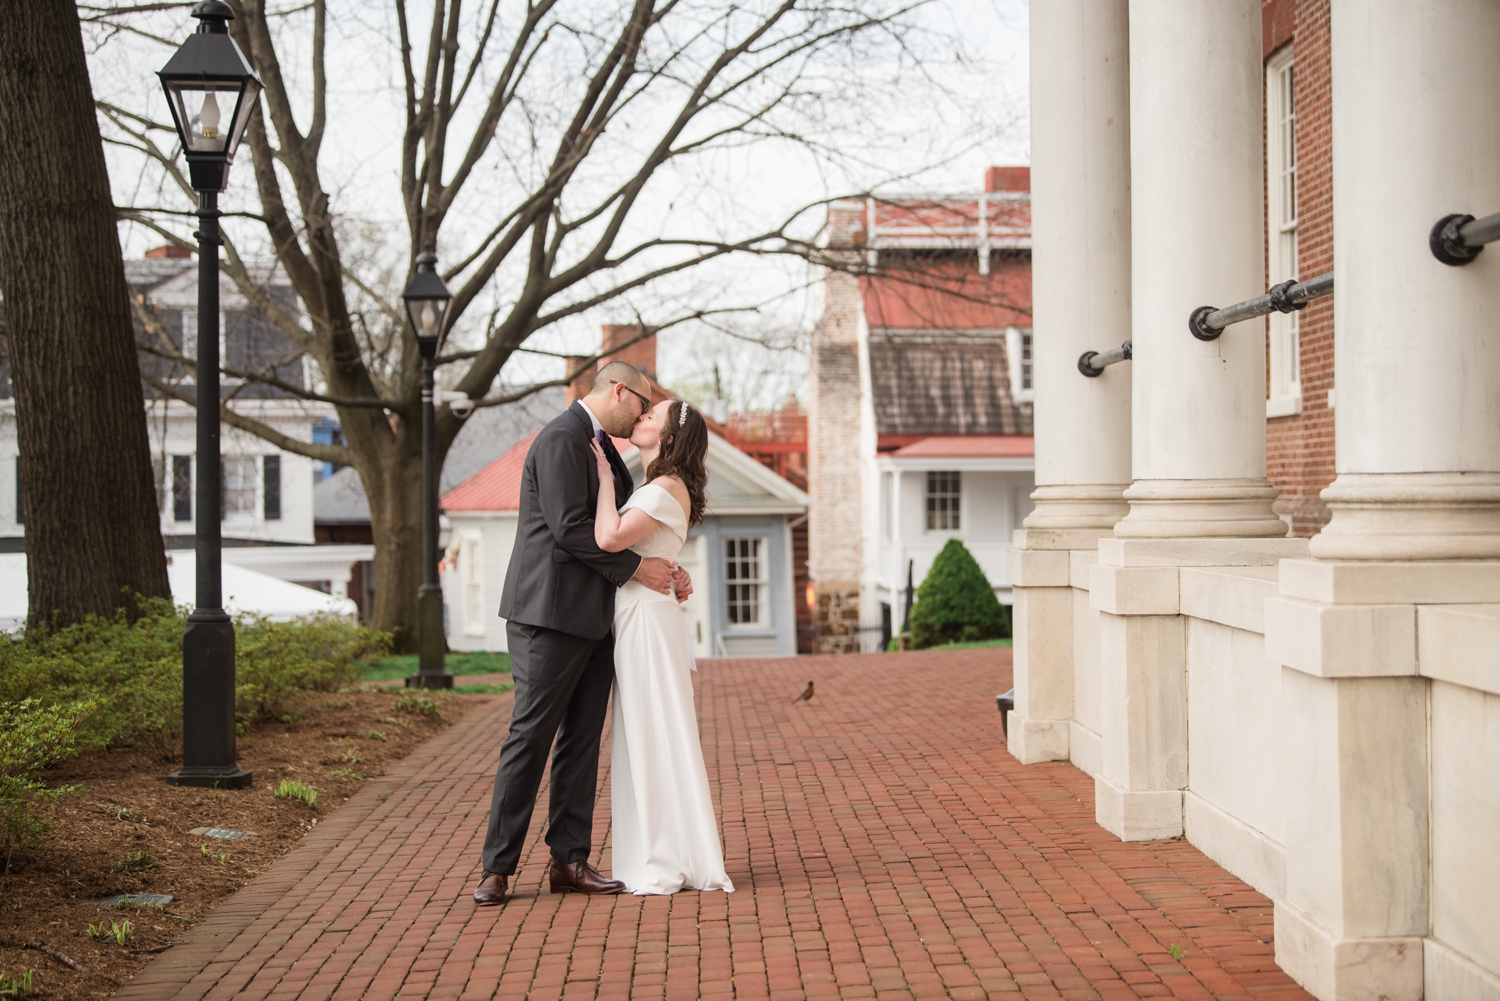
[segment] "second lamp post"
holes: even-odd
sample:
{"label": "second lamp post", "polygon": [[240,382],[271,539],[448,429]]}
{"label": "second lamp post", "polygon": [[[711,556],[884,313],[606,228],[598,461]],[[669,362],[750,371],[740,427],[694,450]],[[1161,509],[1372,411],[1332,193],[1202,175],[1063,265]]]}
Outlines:
{"label": "second lamp post", "polygon": [[418,593],[419,671],[405,679],[407,687],[436,689],[453,687],[454,677],[446,671],[444,659],[443,597],[438,575],[438,483],[435,440],[435,359],[445,326],[451,295],[436,270],[437,256],[430,250],[417,256],[416,271],[402,294],[421,354],[422,374],[421,400],[422,414],[422,553],[423,581]]}

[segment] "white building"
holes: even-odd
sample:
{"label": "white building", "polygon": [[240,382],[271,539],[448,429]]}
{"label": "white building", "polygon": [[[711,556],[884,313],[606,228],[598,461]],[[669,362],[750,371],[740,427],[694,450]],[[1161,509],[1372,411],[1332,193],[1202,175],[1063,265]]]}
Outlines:
{"label": "white building", "polygon": [[[1266,322],[1238,322],[1210,341],[1194,338],[1187,320],[1199,306],[1227,306],[1266,293],[1265,80],[1261,0],[1054,0],[1031,6],[1036,352],[1036,506],[1009,555],[1016,596],[1015,707],[1009,719],[1009,750],[1023,763],[1066,759],[1094,778],[1096,820],[1125,841],[1181,836],[1274,901],[1276,962],[1320,1001],[1500,999],[1500,654],[1500,252],[1493,247],[1461,267],[1440,262],[1429,241],[1449,214],[1500,212],[1500,5],[1474,0],[1298,0],[1331,37],[1331,143],[1337,479],[1321,493],[1331,519],[1313,539],[1288,538],[1266,475],[1268,394]],[[1085,379],[1077,358],[1130,340],[1134,359]]]}
{"label": "white building", "polygon": [[[315,546],[313,484],[325,473],[324,464],[274,446],[247,432],[221,425],[222,525],[224,561],[345,597],[353,564],[373,558],[371,546]],[[144,403],[164,541],[169,549],[191,548],[195,538],[196,408],[146,387]],[[131,293],[143,296],[150,323],[136,333],[144,340],[163,337],[189,358],[196,355],[197,305],[197,262],[191,258],[158,256],[125,264]],[[268,370],[293,385],[307,385],[311,374],[283,336],[252,310],[230,281],[221,279],[221,355],[227,368]],[[225,377],[222,384],[226,399],[232,395],[235,409],[294,439],[328,441],[338,430],[332,405],[299,399],[284,390]],[[24,511],[21,504],[14,401],[7,376],[0,379],[0,466],[8,488],[0,492],[0,551],[21,552],[24,548]],[[191,392],[193,379],[176,362],[142,353],[142,372]],[[274,296],[295,304],[292,289],[271,268],[259,269]]]}
{"label": "white building", "polygon": [[881,650],[907,615],[906,583],[920,584],[937,552],[955,536],[973,553],[1002,603],[1012,600],[1005,557],[1011,534],[1030,510],[1034,468],[1031,428],[1030,212],[1027,168],[991,168],[983,194],[838,202],[829,208],[826,244],[872,274],[830,269],[820,282],[821,314],[813,336],[808,436],[810,512],[809,557],[819,652]]}

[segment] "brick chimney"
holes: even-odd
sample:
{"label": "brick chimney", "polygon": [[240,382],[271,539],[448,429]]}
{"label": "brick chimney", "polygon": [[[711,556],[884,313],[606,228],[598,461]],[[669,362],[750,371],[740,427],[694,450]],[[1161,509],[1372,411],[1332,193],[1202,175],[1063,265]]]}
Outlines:
{"label": "brick chimney", "polygon": [[[565,388],[566,405],[570,406],[575,401],[587,395],[591,389],[598,367],[617,360],[632,364],[651,381],[653,403],[671,397],[659,390],[656,378],[656,334],[652,333],[637,341],[642,329],[639,325],[623,325],[603,324],[602,328],[601,349],[602,358],[597,365],[590,365]],[[584,356],[572,356],[565,360],[565,372],[575,372],[586,360]],[[625,345],[617,350],[612,350],[618,345]]]}
{"label": "brick chimney", "polygon": [[827,237],[827,246],[831,248],[846,248],[864,245],[867,230],[865,220],[866,202],[857,200],[845,199],[831,203],[828,208],[826,227]]}
{"label": "brick chimney", "polygon": [[[632,365],[654,382],[657,375],[656,355],[657,351],[657,340],[654,332],[640,339],[643,329],[638,325],[625,325],[603,324],[602,329],[601,350],[602,356],[601,365],[618,360]],[[625,346],[615,350],[620,344]]]}
{"label": "brick chimney", "polygon": [[986,171],[985,180],[985,191],[990,192],[1010,191],[1030,192],[1030,166],[993,166]]}
{"label": "brick chimney", "polygon": [[155,260],[184,260],[193,257],[190,249],[173,245],[166,245],[147,250],[144,255],[144,259]]}

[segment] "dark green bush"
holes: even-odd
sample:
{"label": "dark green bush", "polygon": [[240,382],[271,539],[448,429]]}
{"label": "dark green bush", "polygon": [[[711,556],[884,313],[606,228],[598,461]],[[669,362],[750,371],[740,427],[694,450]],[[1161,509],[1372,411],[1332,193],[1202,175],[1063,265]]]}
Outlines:
{"label": "dark green bush", "polygon": [[[0,637],[0,705],[31,698],[46,706],[96,700],[96,708],[79,722],[76,739],[80,751],[116,745],[140,746],[168,759],[180,750],[182,710],[182,640],[186,613],[162,598],[140,601],[141,616],[131,623],[122,611],[110,619],[94,618],[57,630],[34,630],[9,643]],[[301,691],[332,691],[357,679],[357,661],[386,655],[390,638],[344,619],[319,618],[283,624],[242,617],[236,624],[237,717],[242,724],[292,716]]]}
{"label": "dark green bush", "polygon": [[1004,638],[1010,635],[1009,612],[997,600],[990,584],[974,558],[958,539],[952,537],[936,557],[927,575],[917,590],[910,616],[913,649],[924,649],[942,644]]}
{"label": "dark green bush", "polygon": [[9,870],[12,854],[17,847],[37,847],[56,822],[42,819],[33,812],[37,804],[54,802],[62,796],[80,791],[80,786],[48,788],[39,778],[46,767],[77,754],[75,734],[80,721],[88,716],[97,705],[92,701],[43,707],[37,699],[25,699],[17,703],[0,705],[0,844],[4,850],[4,872]]}

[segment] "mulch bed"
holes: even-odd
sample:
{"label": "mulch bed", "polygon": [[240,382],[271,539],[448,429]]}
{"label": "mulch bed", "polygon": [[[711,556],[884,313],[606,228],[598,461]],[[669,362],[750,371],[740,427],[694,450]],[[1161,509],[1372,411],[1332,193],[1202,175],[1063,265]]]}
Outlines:
{"label": "mulch bed", "polygon": [[[176,766],[132,749],[94,753],[63,764],[46,775],[48,785],[82,784],[88,793],[67,797],[40,812],[59,822],[43,849],[14,855],[10,872],[0,878],[0,978],[18,979],[26,968],[33,970],[32,987],[38,997],[56,999],[105,999],[153,958],[161,951],[220,903],[296,846],[302,837],[365,784],[463,714],[493,701],[495,695],[434,695],[439,715],[396,710],[402,691],[363,690],[309,697],[302,713],[292,722],[260,725],[238,740],[238,763],[255,774],[252,787],[234,791],[170,786],[160,778]],[[132,906],[102,907],[89,902],[120,894],[169,894],[175,899],[164,907]],[[315,809],[273,793],[284,778],[320,789]],[[89,934],[89,925],[109,927],[129,920],[131,934],[125,945]],[[187,833],[196,827],[252,831],[256,837],[225,840]],[[24,943],[39,940],[88,969],[81,974]]]}

